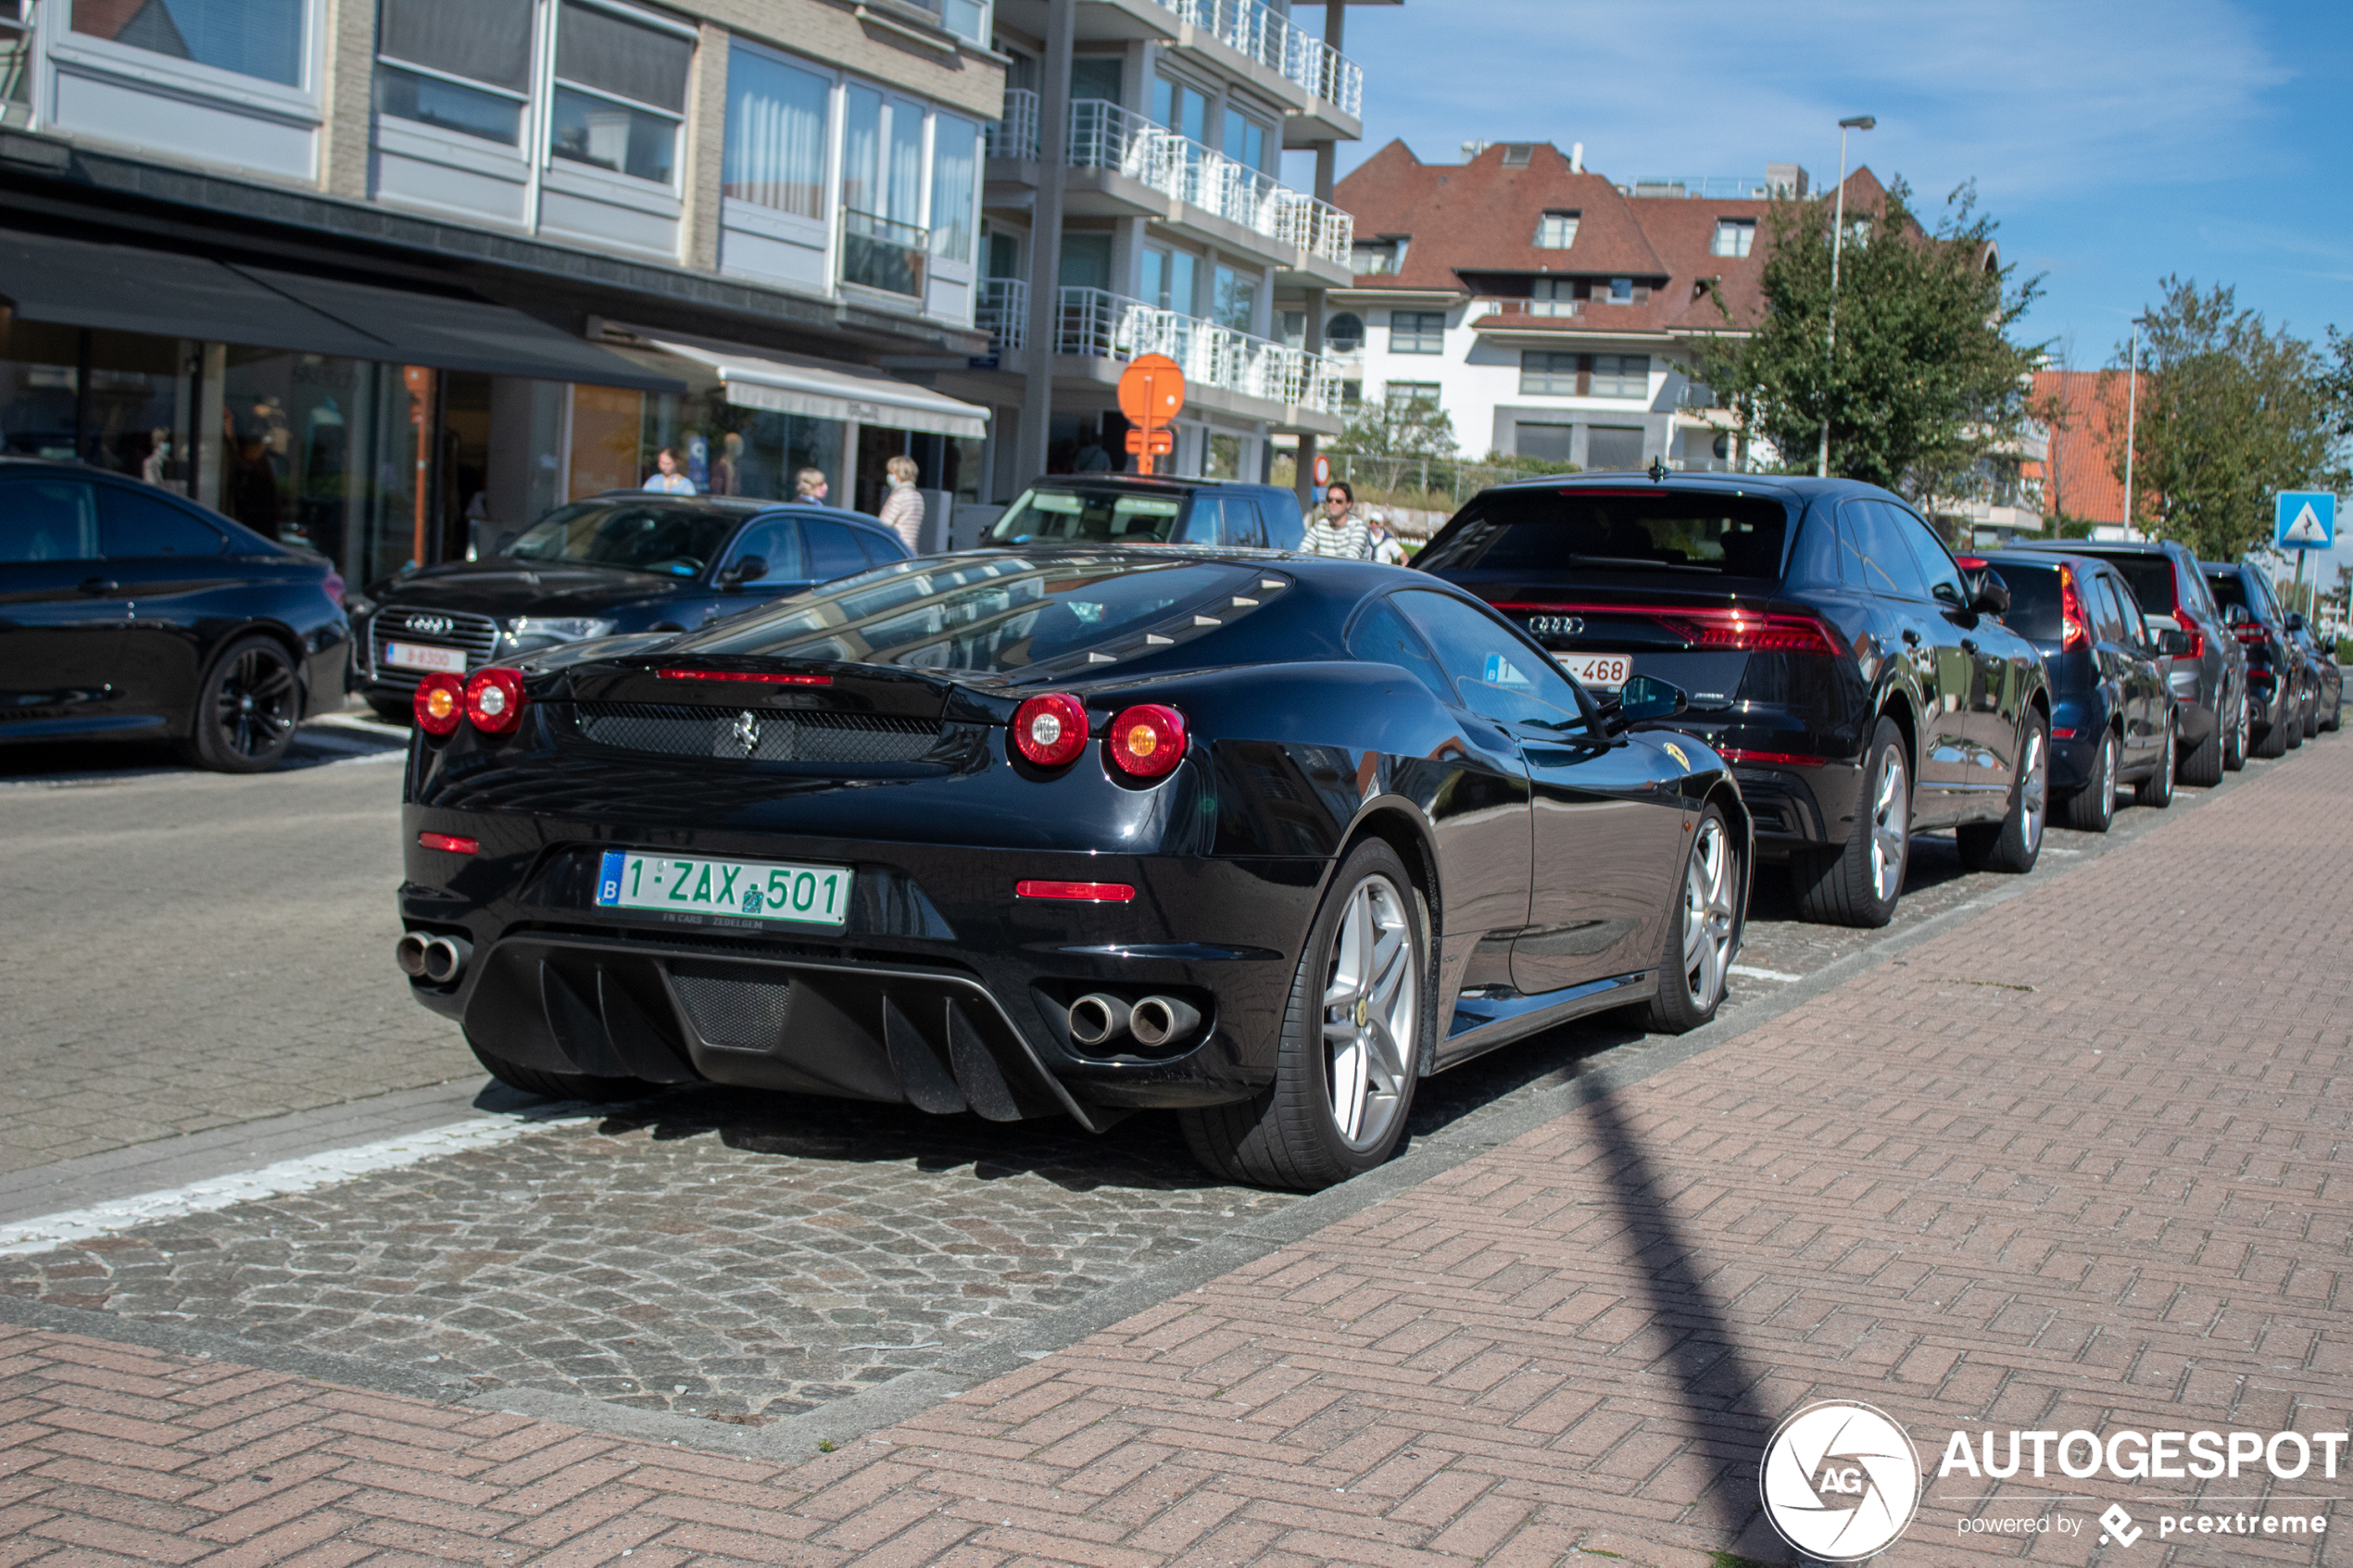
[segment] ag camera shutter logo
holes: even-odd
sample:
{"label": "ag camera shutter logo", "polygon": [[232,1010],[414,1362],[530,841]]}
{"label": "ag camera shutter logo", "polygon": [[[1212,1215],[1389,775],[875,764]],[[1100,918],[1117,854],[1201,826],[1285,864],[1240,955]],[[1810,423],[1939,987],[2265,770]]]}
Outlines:
{"label": "ag camera shutter logo", "polygon": [[1856,1401],[1825,1401],[1804,1408],[1783,1423],[1769,1440],[1760,1472],[1760,1493],[1767,1515],[1778,1532],[1796,1549],[1827,1562],[1856,1562],[1884,1549],[1908,1529],[1920,1501],[1922,1470],[1919,1454],[1901,1427],[1880,1411]]}

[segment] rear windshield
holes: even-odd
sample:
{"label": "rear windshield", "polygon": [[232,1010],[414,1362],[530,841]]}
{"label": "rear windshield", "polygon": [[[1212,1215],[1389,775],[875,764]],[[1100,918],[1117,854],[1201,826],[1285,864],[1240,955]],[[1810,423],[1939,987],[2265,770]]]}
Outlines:
{"label": "rear windshield", "polygon": [[2244,585],[2235,571],[2218,575],[2210,575],[2208,580],[2218,606],[2224,608],[2237,606],[2246,608],[2249,607]]}
{"label": "rear windshield", "polygon": [[2057,640],[2063,635],[2059,573],[2056,566],[2043,567],[1999,560],[1992,568],[2008,588],[2011,596],[2011,607],[2000,619],[2005,625],[2020,635],[2036,641]]}
{"label": "rear windshield", "polygon": [[550,512],[506,548],[505,556],[524,560],[562,560],[683,576],[698,575],[732,535],[741,519],[736,515],[657,502],[601,499],[573,504]]}
{"label": "rear windshield", "polygon": [[1573,572],[1580,579],[1646,581],[1716,578],[1779,579],[1789,521],[1786,507],[1773,499],[1659,488],[1638,491],[1510,490],[1482,494],[1465,506],[1448,537],[1425,551],[1415,563],[1423,570],[1469,569],[1516,572]]}
{"label": "rear windshield", "polygon": [[990,529],[986,543],[1004,546],[1053,541],[1138,544],[1166,543],[1173,536],[1183,503],[1182,495],[1155,495],[1122,491],[1039,486],[1026,491]]}
{"label": "rear windshield", "polygon": [[2103,559],[2130,583],[2144,611],[2148,614],[2171,616],[2177,605],[2172,563],[2164,556],[2135,553],[2131,555],[2101,556]]}
{"label": "rear windshield", "polygon": [[1255,571],[1232,564],[1172,560],[1167,566],[1088,560],[1040,561],[1006,558],[934,569],[916,561],[895,564],[786,602],[786,608],[737,619],[688,645],[698,653],[875,663],[929,670],[1001,673],[1127,640],[1152,625],[1224,603],[1257,580]]}

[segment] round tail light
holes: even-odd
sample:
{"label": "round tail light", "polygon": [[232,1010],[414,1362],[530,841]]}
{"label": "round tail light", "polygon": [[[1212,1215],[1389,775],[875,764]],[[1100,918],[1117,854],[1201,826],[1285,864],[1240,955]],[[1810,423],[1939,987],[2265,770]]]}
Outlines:
{"label": "round tail light", "polygon": [[429,734],[445,737],[454,733],[467,714],[464,688],[457,676],[447,672],[434,672],[424,676],[415,688],[412,698],[412,709],[416,725]]}
{"label": "round tail light", "polygon": [[492,734],[504,734],[517,729],[524,705],[522,675],[515,670],[493,667],[476,671],[465,684],[465,716],[478,731]]}
{"label": "round tail light", "polygon": [[1171,772],[1182,759],[1187,746],[1187,727],[1181,713],[1170,707],[1148,703],[1125,709],[1113,720],[1104,743],[1112,762],[1122,771],[1138,778],[1157,778]]}
{"label": "round tail light", "polygon": [[1014,743],[1024,759],[1039,767],[1061,767],[1074,760],[1086,746],[1088,724],[1085,709],[1076,696],[1055,692],[1026,699],[1015,711],[1013,726]]}

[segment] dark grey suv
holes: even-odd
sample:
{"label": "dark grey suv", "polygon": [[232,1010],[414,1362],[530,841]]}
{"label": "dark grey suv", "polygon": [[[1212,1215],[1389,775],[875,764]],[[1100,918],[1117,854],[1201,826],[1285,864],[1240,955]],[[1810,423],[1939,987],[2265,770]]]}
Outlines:
{"label": "dark grey suv", "polygon": [[2243,769],[2249,751],[2246,653],[2230,629],[2194,553],[2184,545],[2170,541],[2127,542],[2066,539],[2013,542],[2007,548],[2055,550],[2108,562],[2127,581],[2157,632],[2175,626],[2189,636],[2190,650],[2168,659],[2169,680],[2176,709],[2180,781],[2207,788],[2220,783],[2224,771]]}

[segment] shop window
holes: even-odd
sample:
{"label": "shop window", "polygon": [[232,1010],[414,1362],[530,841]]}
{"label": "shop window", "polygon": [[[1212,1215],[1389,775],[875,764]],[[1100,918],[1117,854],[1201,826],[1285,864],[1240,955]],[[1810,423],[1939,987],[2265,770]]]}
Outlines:
{"label": "shop window", "polygon": [[127,4],[122,0],[72,0],[70,26],[74,32],[132,48],[289,87],[302,86],[307,52],[306,26],[307,0],[152,0]]}
{"label": "shop window", "polygon": [[522,119],[530,95],[534,0],[383,0],[379,21],[375,107],[380,115],[429,125],[510,146],[520,144]]}
{"label": "shop window", "polygon": [[694,44],[687,37],[571,0],[562,0],[558,26],[551,149],[553,156],[661,184],[672,183]]}
{"label": "shop window", "polygon": [[764,53],[738,46],[730,51],[728,69],[728,107],[723,170],[723,194],[727,197],[812,219],[824,216],[831,79],[786,65]]}

